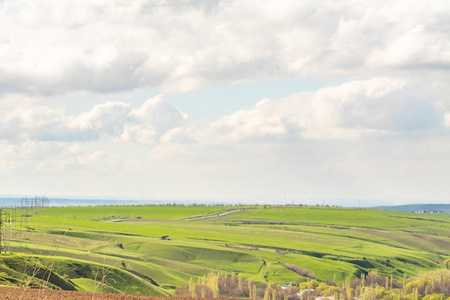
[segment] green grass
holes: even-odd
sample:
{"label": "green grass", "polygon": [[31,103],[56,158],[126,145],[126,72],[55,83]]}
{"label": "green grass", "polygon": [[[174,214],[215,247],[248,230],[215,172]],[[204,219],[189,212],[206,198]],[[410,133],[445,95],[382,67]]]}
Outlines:
{"label": "green grass", "polygon": [[392,211],[373,210],[363,209],[325,209],[313,207],[302,207],[304,208],[263,209],[246,211],[239,214],[239,218],[247,218],[253,221],[261,220],[266,221],[286,221],[298,223],[317,224],[322,224],[332,226],[363,227],[386,228],[390,229],[397,228],[412,228],[431,225],[430,221],[446,223],[445,227],[448,230],[450,219],[437,214],[429,215]]}
{"label": "green grass", "polygon": [[[312,270],[318,280],[331,280],[335,277],[338,283],[344,282],[346,278],[376,269],[381,274],[402,278],[403,274],[414,275],[420,271],[442,268],[444,259],[449,258],[450,234],[450,219],[447,214],[420,215],[411,213],[376,210],[323,208],[273,207],[240,211],[219,217],[190,221],[185,219],[197,216],[209,216],[236,209],[231,207],[171,207],[131,206],[127,207],[102,207],[50,208],[39,211],[30,224],[31,230],[19,239],[19,234],[12,238],[11,245],[15,251],[46,257],[56,257],[59,264],[53,264],[54,271],[59,277],[71,279],[76,289],[92,291],[99,279],[93,275],[95,270],[114,270],[107,274],[105,289],[115,292],[160,294],[173,294],[175,287],[187,284],[191,277],[200,277],[212,271],[238,274],[258,281],[280,283],[306,281],[304,277],[284,267],[283,262]],[[81,277],[74,273],[72,264],[77,263],[91,270]],[[13,284],[9,279],[17,277],[18,282],[22,282],[27,278],[9,272],[4,281],[0,275],[0,283]],[[250,250],[228,245],[258,246],[260,250]],[[132,221],[114,222],[105,221],[127,217]],[[168,234],[172,240],[164,241],[159,238]],[[136,216],[153,221],[147,222],[138,221]],[[286,254],[275,253],[276,249],[284,250]]]}
{"label": "green grass", "polygon": [[194,207],[154,206],[99,206],[95,207],[52,207],[38,212],[39,215],[43,215],[51,217],[59,217],[75,219],[90,220],[108,220],[126,218],[135,219],[138,217],[145,219],[160,219],[169,220],[182,219],[219,212],[223,212],[223,207],[202,207],[198,206]]}
{"label": "green grass", "polygon": [[[134,294],[157,295],[167,295],[164,291],[145,280],[125,270],[103,264],[94,263],[83,260],[52,256],[19,255],[15,254],[2,257],[0,264],[0,270],[3,270],[5,274],[14,277],[14,272],[21,274],[20,278],[20,286],[26,287],[28,286],[49,287],[54,289],[98,291]],[[81,286],[77,286],[77,282],[81,284]]]}
{"label": "green grass", "polygon": [[112,293],[117,293],[121,292],[113,288],[108,285],[101,286],[101,283],[91,279],[85,278],[76,278],[71,280],[78,286],[80,291],[93,292],[100,292],[101,289],[103,292]]}

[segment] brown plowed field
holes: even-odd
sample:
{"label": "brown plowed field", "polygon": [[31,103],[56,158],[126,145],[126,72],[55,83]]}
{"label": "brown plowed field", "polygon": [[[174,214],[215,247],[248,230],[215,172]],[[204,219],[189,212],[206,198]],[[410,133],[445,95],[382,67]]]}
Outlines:
{"label": "brown plowed field", "polygon": [[9,287],[0,287],[0,299],[5,300],[5,299],[18,300],[23,299],[44,300],[104,300],[108,299],[115,300],[182,300],[180,299],[186,300],[186,298],[151,296],[128,295],[124,294],[95,293],[52,290],[29,289]]}

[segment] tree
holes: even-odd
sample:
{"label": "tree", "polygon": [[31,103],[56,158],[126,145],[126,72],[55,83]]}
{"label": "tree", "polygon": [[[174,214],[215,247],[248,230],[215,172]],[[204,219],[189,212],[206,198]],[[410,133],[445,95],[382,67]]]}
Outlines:
{"label": "tree", "polygon": [[444,264],[447,269],[450,269],[450,259],[448,259],[444,261]]}

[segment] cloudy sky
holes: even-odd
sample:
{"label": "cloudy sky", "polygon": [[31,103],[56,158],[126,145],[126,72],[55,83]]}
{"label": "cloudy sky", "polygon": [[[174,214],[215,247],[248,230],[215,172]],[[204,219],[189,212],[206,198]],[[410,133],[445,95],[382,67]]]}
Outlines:
{"label": "cloudy sky", "polygon": [[450,5],[449,1],[357,1],[147,0],[62,1],[58,0],[0,0],[0,195],[39,195],[71,197],[100,197],[166,200],[188,199],[230,201],[314,203],[324,201],[331,204],[350,205],[394,204],[418,202],[448,203],[450,198]]}

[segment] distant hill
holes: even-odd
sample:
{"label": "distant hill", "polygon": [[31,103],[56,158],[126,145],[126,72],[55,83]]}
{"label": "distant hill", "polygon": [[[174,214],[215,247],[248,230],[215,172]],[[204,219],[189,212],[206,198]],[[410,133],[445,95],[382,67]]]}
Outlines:
{"label": "distant hill", "polygon": [[450,204],[412,204],[408,205],[386,206],[380,206],[375,208],[377,208],[390,210],[399,211],[404,211],[408,212],[421,211],[440,211],[449,212],[450,214]]}

